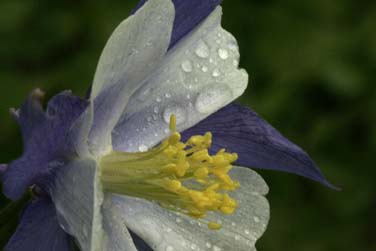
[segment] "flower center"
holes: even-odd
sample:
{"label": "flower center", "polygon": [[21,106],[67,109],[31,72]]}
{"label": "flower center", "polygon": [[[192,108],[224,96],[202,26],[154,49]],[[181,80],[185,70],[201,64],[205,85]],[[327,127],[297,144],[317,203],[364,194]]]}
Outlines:
{"label": "flower center", "polygon": [[[181,142],[181,135],[176,130],[176,118],[173,114],[170,119],[170,125],[171,135],[159,145],[147,152],[128,153],[124,152],[113,152],[101,158],[100,162],[101,170],[101,179],[105,190],[114,193],[143,198],[155,202],[168,209],[186,214],[197,219],[205,217],[208,211],[216,211],[225,214],[232,214],[237,207],[237,202],[228,195],[226,191],[233,191],[239,187],[239,183],[232,180],[228,173],[232,167],[231,163],[237,160],[237,153],[229,153],[222,149],[214,155],[209,155],[208,150],[212,142],[212,136],[209,131],[204,135],[196,135],[191,137],[185,142]],[[219,229],[222,225],[210,221],[207,226],[211,229]]]}

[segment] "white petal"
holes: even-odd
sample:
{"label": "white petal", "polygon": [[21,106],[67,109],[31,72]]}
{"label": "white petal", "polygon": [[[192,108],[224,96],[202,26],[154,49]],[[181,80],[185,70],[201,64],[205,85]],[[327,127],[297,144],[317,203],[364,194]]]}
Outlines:
{"label": "white petal", "polygon": [[168,124],[170,115],[175,114],[177,118],[178,128],[181,131],[194,125],[215,111],[228,104],[243,93],[247,85],[248,75],[244,70],[238,69],[239,55],[237,43],[234,37],[220,26],[222,11],[221,7],[217,7],[207,19],[168,52],[163,62],[159,67],[149,78],[146,85],[144,85],[133,95],[112,135],[114,149],[126,151],[137,151],[141,148],[149,147],[157,143],[169,133]]}
{"label": "white petal", "polygon": [[101,206],[103,199],[103,195],[100,181],[97,174],[98,169],[96,162],[92,159],[81,159],[72,161],[66,165],[61,167],[56,175],[55,183],[51,191],[51,196],[55,205],[59,221],[64,230],[75,237],[83,251],[96,251],[102,250],[102,245],[104,233],[102,227]]}
{"label": "white petal", "polygon": [[123,212],[120,207],[115,206],[112,205],[111,194],[105,194],[104,202],[102,207],[103,217],[103,227],[106,233],[104,248],[105,251],[118,251],[122,250],[131,251],[138,251],[134,244],[131,236],[125,224],[121,221],[118,220],[125,216],[123,216]]}
{"label": "white petal", "polygon": [[118,221],[122,222],[147,242],[154,250],[159,251],[173,250],[177,251],[200,250],[226,251],[230,250],[243,251],[255,250],[254,246],[256,241],[264,232],[268,223],[269,217],[269,206],[267,201],[264,196],[268,191],[268,187],[261,177],[255,172],[249,169],[239,167],[235,167],[231,172],[231,176],[241,182],[241,187],[231,195],[239,201],[240,205],[235,214],[227,216],[216,214],[212,214],[207,218],[210,220],[221,220],[222,224],[222,228],[216,231],[208,229],[206,225],[198,222],[190,217],[183,215],[178,215],[160,207],[153,203],[140,199],[123,196],[112,195],[112,207],[122,208],[123,214],[119,216]]}
{"label": "white petal", "polygon": [[174,16],[174,4],[169,0],[150,0],[133,15],[124,20],[114,31],[107,43],[102,53],[98,63],[91,92],[92,101],[104,88],[118,83],[120,80],[128,85],[133,85],[142,81],[159,62],[166,52],[169,46]]}
{"label": "white petal", "polygon": [[153,72],[164,56],[167,51],[169,45],[175,14],[173,3],[169,0],[149,0],[137,13],[125,20],[114,32],[107,44],[100,59],[92,88],[91,99],[94,103],[94,125],[90,133],[89,140],[90,149],[95,153],[105,151],[111,144],[111,132],[118,121],[130,97],[139,87],[143,85],[146,78]]}

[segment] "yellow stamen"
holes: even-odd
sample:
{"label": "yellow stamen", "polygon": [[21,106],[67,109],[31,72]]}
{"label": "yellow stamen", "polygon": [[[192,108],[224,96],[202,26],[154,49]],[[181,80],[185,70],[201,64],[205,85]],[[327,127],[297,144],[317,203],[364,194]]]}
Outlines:
{"label": "yellow stamen", "polygon": [[209,222],[208,224],[208,228],[212,230],[217,230],[221,228],[222,226],[221,224],[214,222]]}
{"label": "yellow stamen", "polygon": [[[101,172],[101,178],[104,189],[110,192],[142,198],[159,203],[163,207],[183,213],[198,219],[205,217],[208,211],[216,211],[225,214],[232,214],[237,208],[237,202],[228,195],[226,191],[233,191],[239,187],[239,183],[232,180],[228,173],[232,167],[231,163],[237,160],[237,154],[229,153],[222,149],[214,155],[210,155],[208,150],[212,142],[212,134],[209,132],[204,135],[197,135],[193,136],[185,142],[181,142],[181,135],[176,130],[176,118],[173,114],[170,118],[170,125],[171,135],[158,146],[146,152],[132,153],[113,152],[105,156],[100,160]],[[208,228],[215,230],[221,228],[221,224],[209,221]]]}

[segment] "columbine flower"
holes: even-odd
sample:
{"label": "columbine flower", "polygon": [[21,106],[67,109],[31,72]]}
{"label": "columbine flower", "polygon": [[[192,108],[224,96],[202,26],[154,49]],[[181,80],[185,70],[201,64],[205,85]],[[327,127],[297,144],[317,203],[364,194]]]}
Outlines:
{"label": "columbine flower", "polygon": [[239,55],[236,40],[220,26],[222,12],[218,0],[150,0],[141,2],[136,13],[120,24],[109,40],[100,59],[92,86],[89,100],[83,100],[66,91],[49,100],[45,113],[40,102],[44,94],[36,89],[20,108],[11,112],[21,127],[25,146],[23,156],[8,165],[1,166],[4,192],[7,197],[17,201],[30,186],[34,188],[36,198],[25,208],[19,227],[4,250],[71,250],[70,241],[72,235],[82,250],[142,250],[140,238],[153,249],[162,251],[183,250],[254,250],[254,244],[264,231],[269,220],[269,207],[265,197],[269,189],[262,178],[253,171],[242,166],[281,170],[299,174],[329,185],[306,153],[286,139],[251,110],[231,102],[243,93],[247,85],[248,75],[244,70],[238,69]]}

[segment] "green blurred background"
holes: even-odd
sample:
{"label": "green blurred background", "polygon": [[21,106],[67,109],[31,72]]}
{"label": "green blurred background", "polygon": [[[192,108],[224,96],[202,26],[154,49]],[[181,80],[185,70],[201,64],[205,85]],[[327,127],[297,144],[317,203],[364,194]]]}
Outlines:
{"label": "green blurred background", "polygon": [[[367,1],[343,0],[282,0],[228,0],[223,3],[224,15],[223,26],[234,34],[239,43],[242,57],[241,66],[251,74],[251,83],[240,102],[251,106],[284,134],[309,152],[332,183],[342,187],[343,191],[337,192],[300,177],[272,171],[260,171],[270,186],[271,221],[267,231],[258,244],[259,250],[270,251],[287,250],[291,251],[376,250],[376,191],[375,187],[376,125],[376,2],[372,0]],[[33,88],[40,87],[50,96],[64,89],[71,89],[77,95],[83,96],[92,79],[98,58],[107,38],[119,22],[126,17],[137,0],[127,1],[72,0],[62,1],[38,0],[0,0],[0,162],[7,162],[19,156],[22,150],[20,133],[15,122],[11,120],[8,111],[9,107],[17,107]],[[2,198],[2,206],[7,202]]]}

